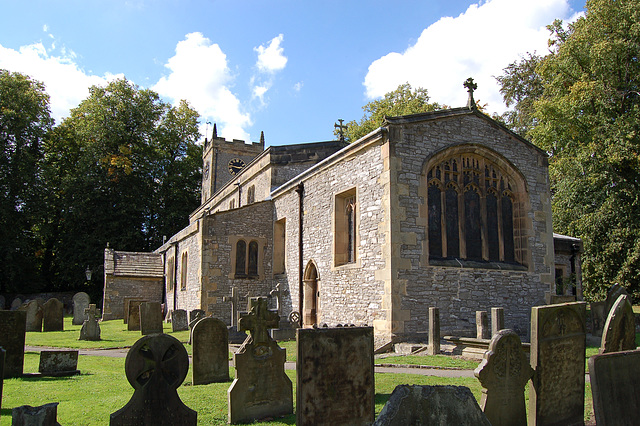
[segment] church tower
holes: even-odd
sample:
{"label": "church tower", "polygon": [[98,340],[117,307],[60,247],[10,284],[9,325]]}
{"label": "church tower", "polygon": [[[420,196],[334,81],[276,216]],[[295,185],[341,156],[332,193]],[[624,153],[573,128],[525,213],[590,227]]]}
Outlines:
{"label": "church tower", "polygon": [[224,138],[218,137],[216,124],[214,124],[212,136],[210,141],[205,139],[203,154],[203,171],[202,176],[201,203],[203,204],[232,179],[250,162],[258,155],[264,151],[264,136],[262,133],[260,142],[248,144],[241,140],[226,141]]}

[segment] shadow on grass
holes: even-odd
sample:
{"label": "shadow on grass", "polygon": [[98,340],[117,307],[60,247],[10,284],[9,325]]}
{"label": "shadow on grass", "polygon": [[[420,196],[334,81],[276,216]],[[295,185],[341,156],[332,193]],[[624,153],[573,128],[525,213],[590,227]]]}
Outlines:
{"label": "shadow on grass", "polygon": [[391,395],[392,394],[382,394],[376,393],[375,396],[375,403],[376,405],[380,404],[384,405],[389,399]]}
{"label": "shadow on grass", "polygon": [[24,376],[20,378],[22,381],[31,382],[50,382],[67,381],[72,380],[75,376],[79,376],[81,374],[77,374],[69,376],[40,376],[36,375],[30,376]]}
{"label": "shadow on grass", "polygon": [[0,410],[0,417],[9,418],[13,417],[12,416],[12,408],[3,408],[1,409]]}

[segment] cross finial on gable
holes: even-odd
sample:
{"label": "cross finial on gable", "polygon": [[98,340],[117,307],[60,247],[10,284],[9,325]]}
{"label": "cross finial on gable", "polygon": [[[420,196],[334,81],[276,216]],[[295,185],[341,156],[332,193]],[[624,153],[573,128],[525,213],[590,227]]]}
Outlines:
{"label": "cross finial on gable", "polygon": [[346,141],[345,140],[344,132],[347,128],[347,126],[345,125],[343,125],[344,120],[342,119],[338,119],[339,124],[334,124],[334,128],[337,128],[339,133],[339,140],[342,142]]}
{"label": "cross finial on gable", "polygon": [[467,89],[469,94],[467,106],[470,109],[476,109],[476,104],[474,99],[473,92],[477,89],[477,85],[474,81],[473,78],[470,77],[464,82],[463,86]]}

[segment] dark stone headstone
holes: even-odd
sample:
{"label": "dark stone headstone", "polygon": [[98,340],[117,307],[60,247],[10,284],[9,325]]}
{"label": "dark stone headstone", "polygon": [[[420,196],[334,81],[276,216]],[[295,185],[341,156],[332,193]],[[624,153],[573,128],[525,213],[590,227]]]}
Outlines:
{"label": "dark stone headstone", "polygon": [[100,316],[99,312],[96,308],[96,304],[90,304],[88,308],[85,309],[85,319],[81,327],[79,340],[95,341],[99,341],[101,332],[98,320]]}
{"label": "dark stone headstone", "polygon": [[78,374],[79,372],[77,368],[78,358],[78,350],[42,350],[40,354],[39,371],[42,375],[57,376],[74,374]]}
{"label": "dark stone headstone", "polygon": [[90,302],[90,298],[88,294],[84,292],[77,292],[73,297],[73,316],[72,325],[82,325],[85,319],[85,311],[89,306]]}
{"label": "dark stone headstone", "polygon": [[488,313],[487,311],[476,311],[476,339],[491,339],[490,332],[490,327]]}
{"label": "dark stone headstone", "polygon": [[607,302],[603,301],[598,302],[590,302],[591,324],[591,332],[593,336],[602,336],[604,325],[606,321],[605,309],[606,303]]}
{"label": "dark stone headstone", "polygon": [[628,292],[626,291],[625,287],[621,286],[620,284],[616,283],[609,288],[605,302],[604,315],[605,321],[608,316],[611,309],[617,300],[620,295],[624,295],[629,296]]}
{"label": "dark stone headstone", "polygon": [[162,308],[160,302],[145,302],[140,305],[140,326],[142,335],[163,333],[163,323]]}
{"label": "dark stone headstone", "polygon": [[504,321],[504,308],[500,307],[492,307],[491,310],[491,336],[493,336],[501,330],[505,328]]}
{"label": "dark stone headstone", "polygon": [[595,419],[598,426],[619,425],[637,425],[640,417],[640,350],[627,351],[616,352],[592,356],[588,361]]}
{"label": "dark stone headstone", "polygon": [[267,310],[267,298],[255,298],[250,301],[251,308],[250,312],[241,316],[238,324],[240,331],[249,330],[250,334],[234,356],[234,363],[236,370],[236,377],[228,391],[228,422],[233,424],[243,422],[247,422],[268,417],[285,415],[293,413],[293,398],[291,381],[285,373],[284,368],[286,357],[286,351],[278,346],[268,333],[268,329],[277,327],[279,323],[279,317],[276,312]]}
{"label": "dark stone headstone", "polygon": [[436,386],[400,385],[395,388],[386,404],[373,424],[375,426],[397,426],[412,425],[435,426],[453,425],[460,426],[491,426],[490,422],[480,408],[469,388],[462,386]]}
{"label": "dark stone headstone", "polygon": [[480,405],[483,411],[493,426],[526,425],[527,421],[524,393],[525,386],[534,373],[523,350],[520,338],[513,330],[503,329],[494,335],[481,363],[473,372],[483,387]]}
{"label": "dark stone headstone", "polygon": [[187,314],[186,310],[179,309],[171,312],[171,316],[172,330],[173,332],[190,330],[187,319]]}
{"label": "dark stone headstone", "polygon": [[192,333],[192,342],[193,356],[192,360],[193,374],[193,385],[198,385],[219,382],[224,382],[229,381],[229,358],[228,335],[227,327],[221,320],[209,317],[198,321],[194,327]]}
{"label": "dark stone headstone", "polygon": [[127,331],[141,331],[140,322],[140,307],[143,301],[135,300],[131,300],[129,303],[127,325]]}
{"label": "dark stone headstone", "polygon": [[429,355],[440,355],[440,323],[439,308],[435,307],[429,307],[429,319],[428,342],[428,346],[427,350]]}
{"label": "dark stone headstone", "polygon": [[49,403],[41,406],[35,407],[26,405],[13,408],[12,413],[12,426],[61,426],[57,421],[57,409],[58,403]]}
{"label": "dark stone headstone", "polygon": [[43,331],[47,332],[54,331],[64,331],[63,314],[63,303],[56,298],[52,298],[45,302],[43,306]]}
{"label": "dark stone headstone", "polygon": [[191,328],[192,328],[199,319],[204,318],[206,314],[204,310],[200,309],[195,309],[189,312],[189,324]]}
{"label": "dark stone headstone", "polygon": [[20,377],[23,373],[23,368],[26,325],[26,311],[0,311],[0,345],[6,351],[4,369],[4,378]]}
{"label": "dark stone headstone", "polygon": [[531,318],[531,338],[530,363],[535,371],[530,389],[529,406],[529,424],[536,425],[560,424],[564,425],[583,424],[584,420],[585,362],[586,335],[585,328],[586,303],[582,302],[533,307]]}
{"label": "dark stone headstone", "polygon": [[372,327],[341,327],[339,328],[306,328],[297,330],[297,394],[296,424],[301,425],[323,425],[370,424],[375,417],[374,341]]}
{"label": "dark stone headstone", "polygon": [[621,294],[613,305],[610,311],[604,327],[599,353],[605,353],[632,350],[636,349],[635,340],[635,317],[629,296]]}
{"label": "dark stone headstone", "polygon": [[187,352],[183,345],[174,337],[164,334],[145,335],[135,343],[128,352],[125,362],[125,370],[128,381],[134,389],[134,393],[129,402],[121,409],[111,414],[110,419],[110,425],[165,425],[169,426],[196,425],[197,419],[197,413],[185,405],[178,396],[177,389],[183,382],[188,372],[189,360]]}
{"label": "dark stone headstone", "polygon": [[14,311],[20,308],[21,307],[23,302],[22,301],[20,298],[14,298],[12,302],[10,308],[10,310]]}
{"label": "dark stone headstone", "polygon": [[43,307],[41,303],[37,300],[31,300],[19,308],[19,310],[24,310],[26,313],[26,331],[33,332],[41,332],[43,323]]}
{"label": "dark stone headstone", "polygon": [[123,298],[123,302],[124,304],[123,308],[124,316],[123,318],[124,324],[128,324],[129,315],[129,311],[131,304],[131,302],[136,302],[137,306],[141,303],[147,301],[138,297],[130,297],[128,296]]}

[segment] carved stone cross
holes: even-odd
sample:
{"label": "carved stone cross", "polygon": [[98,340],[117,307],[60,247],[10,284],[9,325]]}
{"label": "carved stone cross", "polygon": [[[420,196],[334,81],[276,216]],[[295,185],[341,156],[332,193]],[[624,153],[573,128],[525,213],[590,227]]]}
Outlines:
{"label": "carved stone cross", "polygon": [[271,290],[269,294],[270,298],[275,296],[276,300],[276,312],[280,315],[281,298],[280,283],[278,283],[273,290]]}
{"label": "carved stone cross", "polygon": [[344,132],[347,128],[347,126],[345,125],[343,125],[344,120],[342,119],[338,119],[339,124],[334,124],[334,128],[337,128],[339,133],[339,140],[341,141],[345,141]]}
{"label": "carved stone cross", "polygon": [[88,320],[96,320],[94,319],[98,317],[98,314],[97,309],[95,304],[90,304],[89,307],[84,309],[85,319]]}
{"label": "carved stone cross", "polygon": [[463,84],[464,87],[467,88],[469,94],[467,106],[470,109],[474,109],[476,108],[476,104],[474,98],[473,93],[477,88],[477,84],[475,83],[474,82],[473,78],[469,77]]}
{"label": "carved stone cross", "polygon": [[267,329],[277,328],[279,325],[279,316],[276,312],[268,310],[267,305],[267,299],[263,297],[259,297],[250,299],[250,312],[241,315],[238,326],[240,331],[244,331],[249,330],[254,343],[261,344],[267,343],[270,339]]}
{"label": "carved stone cross", "polygon": [[235,326],[237,320],[238,310],[239,296],[236,287],[233,287],[232,290],[231,297],[223,296],[223,302],[231,302],[231,326]]}

